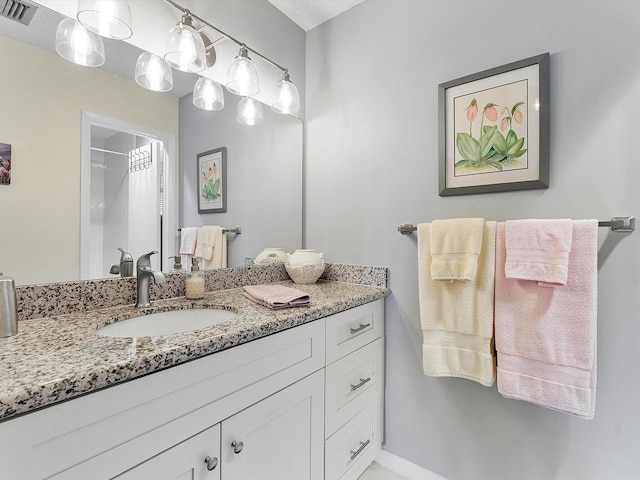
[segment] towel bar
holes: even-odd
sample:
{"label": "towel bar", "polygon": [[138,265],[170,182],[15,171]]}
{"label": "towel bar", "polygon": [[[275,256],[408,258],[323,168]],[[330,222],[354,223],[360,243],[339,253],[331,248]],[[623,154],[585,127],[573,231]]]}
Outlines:
{"label": "towel bar", "polygon": [[[601,227],[610,227],[611,231],[621,233],[629,233],[635,231],[635,217],[614,217],[608,221],[599,221],[598,226]],[[417,227],[411,224],[402,224],[396,228],[400,233],[405,235],[410,234],[416,231]]]}
{"label": "towel bar", "polygon": [[[237,227],[233,228],[224,228],[222,229],[223,233],[231,233],[238,234],[238,235],[242,233],[241,228],[242,227]],[[178,228],[178,232],[180,232],[182,229],[183,228]]]}

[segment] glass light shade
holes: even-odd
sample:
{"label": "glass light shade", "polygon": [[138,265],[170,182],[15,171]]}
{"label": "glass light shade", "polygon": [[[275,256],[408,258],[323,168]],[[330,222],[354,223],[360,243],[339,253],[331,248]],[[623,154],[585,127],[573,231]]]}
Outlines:
{"label": "glass light shade", "polygon": [[81,65],[95,67],[102,65],[105,61],[104,47],[102,39],[100,36],[90,31],[77,21],[70,18],[64,18],[57,27],[55,46],[57,53],[68,61]]}
{"label": "glass light shade", "polygon": [[253,98],[249,97],[244,97],[239,103],[237,109],[237,121],[242,124],[247,125],[259,125],[263,123],[263,111],[261,103]]}
{"label": "glass light shade", "polygon": [[159,92],[166,92],[171,90],[173,86],[173,77],[172,70],[169,64],[162,58],[147,52],[143,52],[138,58],[135,69],[135,81],[141,86],[149,90]]}
{"label": "glass light shade", "polygon": [[123,40],[132,37],[131,18],[131,13],[129,5],[126,0],[79,0],[78,4],[77,19],[88,29],[104,37],[109,38]]}
{"label": "glass light shade", "polygon": [[272,106],[272,110],[280,114],[296,114],[300,109],[300,100],[299,93],[295,85],[291,82],[288,74],[284,72],[282,80],[277,84],[278,92],[278,99]]}
{"label": "glass light shade", "polygon": [[222,86],[209,78],[202,77],[195,84],[193,95],[193,104],[197,107],[206,110],[212,111],[221,110],[224,106],[224,96]]}
{"label": "glass light shade", "polygon": [[259,78],[257,69],[247,54],[247,48],[242,46],[239,54],[228,68],[226,88],[235,95],[246,96],[256,95],[260,91],[259,82]]}
{"label": "glass light shade", "polygon": [[171,29],[167,38],[164,59],[173,67],[181,71],[189,73],[197,73],[205,70],[205,46],[201,37],[195,29],[191,26],[181,23]]}

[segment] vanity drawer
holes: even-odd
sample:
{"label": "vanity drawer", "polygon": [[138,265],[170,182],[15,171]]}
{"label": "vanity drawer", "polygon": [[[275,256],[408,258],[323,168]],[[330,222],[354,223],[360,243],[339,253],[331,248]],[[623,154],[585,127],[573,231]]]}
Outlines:
{"label": "vanity drawer", "polygon": [[380,397],[383,391],[383,380],[384,376],[383,363],[383,342],[380,338],[326,367],[325,411],[326,415],[325,422],[325,438],[329,437],[356,414],[370,403]]}
{"label": "vanity drawer", "polygon": [[379,300],[333,315],[327,319],[326,328],[326,363],[329,364],[360,348],[383,335],[384,331],[383,312],[383,300]]}
{"label": "vanity drawer", "polygon": [[380,433],[381,419],[380,402],[374,401],[361,411],[348,423],[325,442],[325,480],[356,480],[372,462],[380,451],[381,447],[381,437]]}

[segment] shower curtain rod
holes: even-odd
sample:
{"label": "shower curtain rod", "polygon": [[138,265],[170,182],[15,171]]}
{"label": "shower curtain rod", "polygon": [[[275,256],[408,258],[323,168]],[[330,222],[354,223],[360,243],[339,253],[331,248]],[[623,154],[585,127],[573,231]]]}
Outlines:
{"label": "shower curtain rod", "polygon": [[[598,227],[610,227],[611,231],[621,233],[629,233],[634,231],[635,227],[635,217],[614,217],[608,221],[598,221]],[[403,224],[397,227],[397,229],[401,234],[410,234],[417,231],[417,227],[412,224]]]}
{"label": "shower curtain rod", "polygon": [[126,157],[129,157],[129,154],[113,151],[99,148],[95,147],[90,147],[91,150],[105,153],[118,155]]}

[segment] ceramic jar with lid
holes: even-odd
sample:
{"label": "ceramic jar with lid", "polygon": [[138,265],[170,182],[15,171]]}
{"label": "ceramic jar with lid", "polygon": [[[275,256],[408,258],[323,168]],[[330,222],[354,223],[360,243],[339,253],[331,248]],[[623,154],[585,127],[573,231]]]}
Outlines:
{"label": "ceramic jar with lid", "polygon": [[264,265],[279,264],[286,263],[287,255],[282,248],[266,248],[255,258],[254,263],[256,265]]}
{"label": "ceramic jar with lid", "polygon": [[300,284],[310,284],[315,283],[325,270],[325,264],[323,254],[319,253],[312,249],[300,249],[291,254],[287,254],[287,259],[285,263],[285,267],[289,275],[294,282]]}

